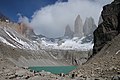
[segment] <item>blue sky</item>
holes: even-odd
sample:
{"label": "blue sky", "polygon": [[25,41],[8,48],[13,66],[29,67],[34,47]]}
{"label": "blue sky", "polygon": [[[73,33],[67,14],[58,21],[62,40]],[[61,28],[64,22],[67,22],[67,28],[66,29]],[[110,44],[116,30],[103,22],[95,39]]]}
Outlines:
{"label": "blue sky", "polygon": [[[18,18],[17,14],[20,13],[23,15],[27,16],[28,18],[32,18],[31,17],[35,11],[41,9],[42,7],[46,7],[45,6],[54,4],[56,1],[59,1],[57,0],[0,0],[0,12],[1,12],[5,15],[7,16],[14,21],[17,21],[18,19]],[[66,0],[61,0],[64,1],[68,1]]]}
{"label": "blue sky", "polygon": [[20,17],[20,16],[16,15],[19,13],[24,16],[26,17],[20,20],[22,20],[29,23],[29,25],[33,28],[35,33],[44,35],[48,37],[60,37],[64,35],[64,33],[66,25],[70,25],[71,28],[74,32],[74,23],[77,16],[80,15],[82,19],[83,23],[83,25],[86,18],[87,17],[93,17],[95,21],[96,25],[97,25],[101,11],[103,6],[111,2],[113,0],[0,0],[0,12],[1,12],[12,20],[17,22]]}

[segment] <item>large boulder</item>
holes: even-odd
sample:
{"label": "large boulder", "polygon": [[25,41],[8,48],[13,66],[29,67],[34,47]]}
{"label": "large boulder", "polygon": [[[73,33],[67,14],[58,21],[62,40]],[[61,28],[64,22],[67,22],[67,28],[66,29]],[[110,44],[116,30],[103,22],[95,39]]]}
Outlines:
{"label": "large boulder", "polygon": [[107,5],[103,7],[103,10],[101,15],[103,20],[103,21],[98,27],[95,31],[94,34],[94,43],[93,54],[95,54],[99,52],[104,46],[106,44],[110,41],[116,36],[120,33],[120,0],[116,0],[110,4]]}
{"label": "large boulder", "polygon": [[80,15],[78,15],[75,21],[74,28],[74,37],[81,37],[79,38],[83,37],[84,33],[83,35],[83,23],[81,18]]}
{"label": "large boulder", "polygon": [[93,18],[91,17],[88,18],[86,18],[83,28],[84,35],[87,36],[92,34],[93,35],[94,30],[98,27],[96,26]]}

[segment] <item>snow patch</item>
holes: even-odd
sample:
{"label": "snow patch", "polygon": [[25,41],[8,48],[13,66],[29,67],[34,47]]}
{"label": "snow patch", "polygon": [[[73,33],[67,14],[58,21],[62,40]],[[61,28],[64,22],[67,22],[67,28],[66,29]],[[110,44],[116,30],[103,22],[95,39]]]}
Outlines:
{"label": "snow patch", "polygon": [[15,48],[15,46],[8,42],[7,41],[7,40],[2,37],[0,37],[0,41],[2,42]]}
{"label": "snow patch", "polygon": [[42,48],[46,49],[47,48],[52,49],[56,49],[69,50],[78,50],[85,51],[93,49],[93,45],[94,45],[92,42],[92,41],[88,43],[82,43],[82,40],[86,37],[80,38],[82,39],[75,37],[72,39],[63,39],[61,44],[59,46],[57,42],[55,42],[55,43],[43,40],[42,39],[41,45],[42,43]]}
{"label": "snow patch", "polygon": [[12,39],[16,42],[20,44],[21,44],[21,46],[19,45],[15,45],[18,47],[22,49],[27,49],[34,50],[38,50],[39,49],[37,44],[31,41],[26,42],[21,39],[17,37],[16,36],[13,32],[9,31],[11,32],[7,31],[7,28],[4,28],[5,33]]}
{"label": "snow patch", "polygon": [[116,53],[117,55],[120,51],[120,50],[119,49]]}

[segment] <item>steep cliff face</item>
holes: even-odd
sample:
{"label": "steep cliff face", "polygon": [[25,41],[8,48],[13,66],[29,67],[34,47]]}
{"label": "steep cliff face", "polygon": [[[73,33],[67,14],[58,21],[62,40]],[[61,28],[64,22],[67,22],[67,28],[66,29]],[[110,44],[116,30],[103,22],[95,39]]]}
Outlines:
{"label": "steep cliff face", "polygon": [[110,41],[116,36],[120,33],[120,0],[116,0],[110,4],[107,5],[103,7],[103,10],[101,16],[102,16],[103,22],[100,24],[99,25],[97,29],[95,30],[94,35],[94,46],[93,53],[95,54],[99,52],[104,46],[106,44]]}
{"label": "steep cliff face", "polygon": [[74,34],[75,32],[74,37],[81,37],[79,38],[83,37],[83,25],[82,20],[80,16],[81,15],[78,15],[75,21],[74,28]]}
{"label": "steep cliff face", "polygon": [[30,26],[24,23],[20,23],[17,29],[18,32],[28,38],[33,40],[35,37],[33,36],[37,36],[36,35],[33,30]]}

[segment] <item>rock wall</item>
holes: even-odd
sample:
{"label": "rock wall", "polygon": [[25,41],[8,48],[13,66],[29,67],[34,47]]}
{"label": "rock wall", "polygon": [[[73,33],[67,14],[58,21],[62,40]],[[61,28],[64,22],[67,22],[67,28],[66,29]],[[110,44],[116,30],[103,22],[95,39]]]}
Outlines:
{"label": "rock wall", "polygon": [[33,30],[30,26],[24,23],[20,23],[17,31],[21,34],[23,35],[29,39],[33,39],[35,37],[33,36],[37,36],[36,35]]}
{"label": "rock wall", "polygon": [[104,46],[106,44],[110,41],[116,36],[120,33],[120,0],[116,0],[110,4],[107,5],[103,7],[103,10],[101,14],[103,21],[101,24],[100,23],[98,27],[94,32],[94,43],[93,54],[95,54],[99,52]]}

